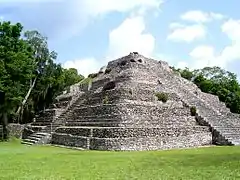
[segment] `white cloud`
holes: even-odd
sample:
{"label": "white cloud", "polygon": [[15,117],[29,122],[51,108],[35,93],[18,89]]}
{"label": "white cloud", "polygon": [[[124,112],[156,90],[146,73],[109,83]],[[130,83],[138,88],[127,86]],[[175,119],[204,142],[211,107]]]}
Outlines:
{"label": "white cloud", "polygon": [[185,25],[177,22],[174,22],[170,24],[169,27],[170,29],[183,28],[185,27]]}
{"label": "white cloud", "polygon": [[176,23],[174,24],[170,24],[171,31],[172,31],[167,37],[168,40],[179,42],[184,41],[189,43],[195,40],[197,40],[205,38],[206,34],[206,30],[204,26],[199,24],[193,25],[189,25],[189,26],[181,24],[176,24]]}
{"label": "white cloud", "polygon": [[22,22],[27,29],[37,29],[51,39],[54,38],[54,40],[62,39],[67,39],[72,37],[76,35],[91,22],[96,18],[103,17],[108,14],[113,12],[128,13],[139,10],[144,8],[144,12],[151,10],[159,10],[159,6],[164,2],[161,0],[113,0],[70,0],[72,1],[56,0],[45,1],[36,0],[29,2],[29,0],[9,1],[0,1],[0,12],[2,8],[13,8],[13,11],[8,12],[2,15],[7,19],[16,22]]}
{"label": "white cloud", "polygon": [[222,66],[221,62],[216,60],[218,59],[215,55],[215,51],[213,47],[208,45],[201,45],[199,46],[198,46],[191,51],[189,55],[194,61],[192,63],[192,68],[202,68],[208,66]]}
{"label": "white cloud", "polygon": [[69,68],[76,68],[80,74],[84,75],[86,77],[91,73],[99,72],[97,71],[101,68],[100,67],[104,65],[101,61],[98,61],[94,58],[87,58],[83,59],[78,59],[70,61],[66,61],[63,65],[63,67],[68,69]]}
{"label": "white cloud", "polygon": [[130,52],[136,51],[146,56],[151,56],[154,50],[155,42],[155,38],[149,33],[145,33],[145,23],[143,17],[139,16],[138,17],[134,17],[128,18],[121,24],[115,29],[110,32],[109,37],[109,49],[107,53],[108,54],[108,58],[112,59],[120,57],[129,53]]}
{"label": "white cloud", "polygon": [[210,46],[204,45],[203,45],[196,47],[190,54],[190,56],[195,57],[193,58],[203,59],[207,57],[214,57],[214,48]]}
{"label": "white cloud", "polygon": [[[73,37],[76,35],[92,21],[100,17],[104,17],[110,13],[114,12],[134,14],[134,16],[139,15],[143,16],[151,10],[151,12],[156,12],[159,10],[159,6],[163,3],[163,0],[87,0],[75,0],[67,1],[61,0],[45,1],[35,0],[30,2],[29,0],[9,1],[0,1],[0,9],[6,7],[16,8],[17,10],[7,14],[2,14],[8,19],[14,22],[19,21],[23,23],[26,29],[38,29],[43,34],[49,37],[50,40],[65,40]],[[134,50],[142,52],[147,55],[151,53],[154,46],[154,39],[151,34],[146,34],[142,32],[145,30],[144,20],[140,17],[138,18],[129,18],[116,29],[111,32],[109,36],[109,52],[106,56],[116,57]],[[76,68],[82,74],[86,76],[90,73],[98,71],[101,66],[106,64],[106,61],[98,61],[94,58],[81,58],[74,60],[70,60],[64,63],[64,68]],[[132,22],[135,25],[131,25]]]}
{"label": "white cloud", "polygon": [[193,10],[189,11],[185,13],[180,16],[181,19],[186,21],[202,23],[208,22],[214,20],[221,20],[225,18],[225,16],[221,14],[217,13],[210,12],[210,13],[205,12],[198,10]]}
{"label": "white cloud", "polygon": [[240,45],[231,45],[227,46],[223,49],[221,53],[217,54],[213,47],[208,45],[202,45],[193,49],[189,54],[192,60],[193,60],[190,66],[193,68],[202,68],[207,66],[211,67],[212,66],[218,66],[224,68],[225,68],[231,63],[237,60],[240,61],[240,53],[239,51]]}
{"label": "white cloud", "polygon": [[221,52],[217,54],[214,49],[213,47],[205,45],[196,47],[191,53],[190,51],[190,55],[194,61],[193,61],[192,65],[199,68],[207,66],[219,66],[223,68],[226,68],[227,66],[235,61],[240,61],[240,50],[239,52],[240,46],[240,20],[235,20],[229,19],[228,21],[224,22],[221,28],[223,33],[225,33],[230,40],[231,44],[223,48]]}
{"label": "white cloud", "polygon": [[214,13],[212,12],[208,15],[213,19],[218,20],[222,20],[226,18],[228,18],[224,15],[219,13]]}
{"label": "white cloud", "polygon": [[136,8],[142,9],[143,10],[155,8],[155,9],[159,7],[163,2],[162,0],[114,0],[116,1],[110,0],[85,0],[84,3],[85,7],[90,14],[92,14],[97,15],[115,11],[120,12],[126,12],[131,11]]}
{"label": "white cloud", "polygon": [[184,68],[188,67],[188,63],[184,61],[181,61],[177,63],[176,68],[184,69]]}
{"label": "white cloud", "polygon": [[[154,46],[154,37],[150,34],[142,33],[145,29],[145,23],[142,16],[149,10],[157,10],[163,1],[161,0],[119,0],[115,1],[109,0],[87,0],[79,1],[75,0],[70,3],[65,3],[61,0],[62,4],[58,3],[57,2],[58,6],[53,6],[56,8],[51,11],[51,15],[49,16],[50,12],[49,13],[44,11],[44,16],[49,17],[46,23],[45,17],[43,23],[39,23],[38,17],[42,17],[41,15],[34,17],[35,21],[42,26],[46,25],[46,29],[49,33],[49,25],[51,20],[51,26],[54,31],[52,34],[56,34],[55,30],[58,29],[58,36],[64,31],[64,36],[72,36],[77,33],[86,25],[89,18],[97,18],[100,16],[104,16],[112,12],[119,12],[132,14],[131,18],[127,18],[119,27],[111,31],[109,35],[109,48],[106,57],[106,61],[98,61],[94,58],[81,58],[74,60],[69,60],[62,65],[66,68],[76,68],[80,74],[86,76],[90,73],[97,72],[101,66],[106,65],[107,60],[111,60],[127,53],[131,51],[138,51],[144,54],[148,55],[152,53]],[[43,8],[35,7],[35,12],[37,8],[41,13]],[[23,15],[29,23],[28,15],[24,14]],[[60,14],[52,15],[55,11]],[[134,17],[137,13],[139,17]]]}
{"label": "white cloud", "polygon": [[231,41],[231,43],[230,45],[225,47],[221,53],[221,61],[223,61],[226,65],[234,61],[240,61],[240,20],[236,20],[230,19],[224,23],[221,28],[223,33],[225,33]]}
{"label": "white cloud", "polygon": [[151,56],[153,52],[155,43],[155,39],[152,35],[148,33],[144,33],[145,29],[145,23],[143,17],[140,16],[136,17],[131,17],[126,19],[116,28],[109,32],[109,47],[106,53],[106,59],[103,61],[98,61],[94,58],[89,58],[73,60],[69,60],[62,65],[66,68],[76,68],[80,74],[86,76],[91,73],[96,72],[103,66],[107,64],[108,60],[112,60],[128,54],[131,52],[136,51],[146,56]]}
{"label": "white cloud", "polygon": [[227,21],[222,25],[222,27],[221,28],[223,33],[227,33],[226,34],[230,39],[231,40],[235,43],[240,43],[240,20],[235,20],[231,19]]}
{"label": "white cloud", "polygon": [[179,17],[183,20],[189,21],[200,22],[205,22],[209,20],[208,14],[201,11],[189,11],[187,12],[180,16],[182,17]]}

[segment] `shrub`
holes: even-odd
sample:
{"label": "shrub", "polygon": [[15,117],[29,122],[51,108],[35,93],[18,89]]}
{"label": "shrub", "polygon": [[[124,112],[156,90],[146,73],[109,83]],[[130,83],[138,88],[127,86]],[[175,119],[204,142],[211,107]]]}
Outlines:
{"label": "shrub", "polygon": [[111,68],[107,68],[105,71],[105,74],[109,74],[111,72]]}
{"label": "shrub", "polygon": [[158,101],[160,101],[164,102],[164,103],[168,101],[168,95],[165,93],[157,93],[155,94],[158,99]]}
{"label": "shrub", "polygon": [[103,104],[108,104],[109,103],[109,99],[107,95],[106,95],[103,100],[103,102],[102,100]]}
{"label": "shrub", "polygon": [[91,73],[93,74],[89,74],[88,77],[88,78],[92,78],[92,79],[97,77],[98,75],[98,73]]}
{"label": "shrub", "polygon": [[193,106],[190,108],[191,116],[195,116],[197,111],[195,106]]}

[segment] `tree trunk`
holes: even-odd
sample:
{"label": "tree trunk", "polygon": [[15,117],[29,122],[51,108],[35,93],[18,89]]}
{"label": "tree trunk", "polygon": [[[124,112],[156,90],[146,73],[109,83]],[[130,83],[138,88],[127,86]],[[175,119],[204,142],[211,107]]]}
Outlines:
{"label": "tree trunk", "polygon": [[8,128],[7,130],[8,121],[7,112],[4,112],[2,117],[3,121],[3,138],[4,140],[8,139]]}
{"label": "tree trunk", "polygon": [[19,120],[19,114],[22,108],[24,108],[24,106],[28,99],[31,93],[31,92],[33,89],[36,83],[37,78],[36,76],[29,90],[22,103],[19,107],[16,113],[16,114],[18,117]]}

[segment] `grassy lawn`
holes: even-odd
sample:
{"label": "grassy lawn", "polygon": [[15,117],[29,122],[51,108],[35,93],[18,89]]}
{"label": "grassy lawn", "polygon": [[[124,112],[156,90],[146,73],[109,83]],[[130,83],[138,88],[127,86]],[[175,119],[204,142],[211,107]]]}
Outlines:
{"label": "grassy lawn", "polygon": [[182,180],[212,179],[219,180],[226,179],[231,180],[240,179],[240,147],[214,147],[183,150],[157,151],[141,152],[114,152],[82,151],[72,150],[47,146],[36,146],[29,147],[16,143],[0,143],[0,180],[9,179],[23,179],[34,180],[43,179],[56,180],[67,179],[72,180],[76,179],[81,180],[96,180],[100,179],[107,180],[158,180],[163,179],[169,180],[173,179]]}

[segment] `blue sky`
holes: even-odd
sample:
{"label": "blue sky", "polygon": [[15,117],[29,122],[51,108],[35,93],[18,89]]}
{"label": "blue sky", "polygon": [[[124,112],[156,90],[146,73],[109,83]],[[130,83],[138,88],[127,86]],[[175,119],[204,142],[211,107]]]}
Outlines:
{"label": "blue sky", "polygon": [[74,67],[78,69],[80,73],[86,75],[89,73],[97,71],[101,66],[106,65],[108,61],[126,55],[132,51],[137,51],[146,56],[159,60],[167,61],[171,65],[179,67],[201,68],[207,66],[219,66],[236,73],[240,76],[240,14],[238,10],[240,6],[240,1],[236,0],[222,1],[213,0],[209,1],[205,0],[103,0],[31,0],[0,0],[0,19],[15,22],[21,22],[26,30],[37,30],[48,37],[51,50],[55,50],[58,54],[58,62],[62,63],[65,68]]}

